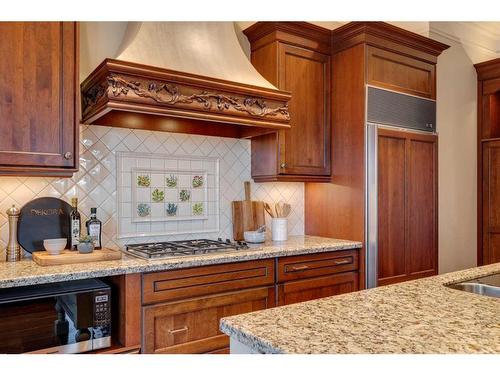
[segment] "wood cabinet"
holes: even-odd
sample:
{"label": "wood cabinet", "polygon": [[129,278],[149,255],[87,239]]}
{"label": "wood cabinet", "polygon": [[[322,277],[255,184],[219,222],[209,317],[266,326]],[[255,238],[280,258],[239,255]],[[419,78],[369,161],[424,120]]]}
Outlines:
{"label": "wood cabinet", "polygon": [[280,306],[307,301],[315,299],[329,297],[335,295],[357,291],[358,289],[358,279],[359,277],[357,272],[349,272],[338,274],[312,278],[303,280],[293,281],[278,285],[278,305]]}
{"label": "wood cabinet", "polygon": [[330,149],[331,127],[330,116],[331,100],[330,31],[310,24],[299,22],[258,22],[244,31],[251,43],[251,60],[256,69],[268,80],[280,89],[290,92],[292,97],[289,103],[291,129],[276,132],[252,138],[252,155],[251,166],[252,178],[256,181],[329,181],[331,153]]}
{"label": "wood cabinet", "polygon": [[78,74],[78,28],[76,22],[0,22],[0,48],[2,55],[0,62],[0,127],[2,135],[0,139],[0,174],[62,176],[71,176],[78,166],[77,78]]}
{"label": "wood cabinet", "polygon": [[229,338],[219,331],[219,322],[222,317],[244,313],[275,306],[274,267],[274,259],[261,260],[200,267],[144,274],[143,279],[143,332],[142,349],[144,353],[228,353]]}
{"label": "wood cabinet", "polygon": [[144,340],[143,347],[144,353],[206,353],[224,351],[229,348],[229,337],[219,331],[219,320],[226,316],[235,315],[263,309],[274,306],[274,288],[265,288],[246,289],[222,294],[212,295],[174,302],[149,306],[144,308],[143,314],[144,324]]}
{"label": "wood cabinet", "polygon": [[357,250],[344,251],[324,253],[278,258],[277,263],[277,302],[279,306],[306,301],[314,299],[327,297],[339,294],[357,291],[359,283],[359,275],[357,271],[359,267],[359,259]]}
{"label": "wood cabinet", "polygon": [[274,263],[273,259],[266,259],[266,260],[242,262],[184,269],[161,272],[149,273],[143,275],[143,304],[148,304],[188,298],[204,295],[220,293],[248,288],[270,285],[274,284]]}
{"label": "wood cabinet", "polygon": [[482,241],[481,264],[488,264],[500,262],[500,140],[483,142],[482,149],[482,187],[480,187],[482,191],[482,201],[480,206],[482,213],[482,227],[478,235],[482,237]]}
{"label": "wood cabinet", "polygon": [[435,89],[436,85],[435,78],[435,64],[424,61],[372,46],[368,46],[366,50],[367,56],[367,83],[371,85],[427,98],[435,99]]}
{"label": "wood cabinet", "polygon": [[378,286],[437,274],[437,136],[410,132],[379,129],[378,134]]}
{"label": "wood cabinet", "polygon": [[[219,331],[219,322],[222,317],[246,313],[276,306],[305,301],[358,290],[359,280],[359,249],[320,253],[261,260],[215,265],[168,271],[147,273],[142,275],[142,353],[200,353],[221,354],[229,352],[229,338]],[[128,317],[134,323],[135,312]],[[128,310],[135,311],[131,306],[127,306]],[[134,337],[134,332],[127,332]]]}
{"label": "wood cabinet", "polygon": [[[305,183],[305,230],[306,234],[365,241],[366,229],[367,166],[365,155],[367,145],[366,138],[367,85],[379,87],[434,100],[436,91],[436,68],[437,56],[449,46],[383,22],[351,22],[332,31],[332,110],[332,168],[331,183],[325,184]],[[387,152],[394,155],[394,161],[388,154],[385,161],[390,166],[385,173],[398,185],[380,187],[387,190],[390,201],[379,202],[390,216],[382,218],[378,229],[383,233],[390,233],[384,241],[390,241],[389,249],[393,249],[397,246],[407,246],[402,252],[409,252],[403,228],[411,235],[413,258],[401,259],[389,253],[390,260],[383,262],[383,271],[388,276],[403,275],[405,266],[415,274],[422,271],[421,276],[435,271],[435,264],[431,264],[430,255],[422,248],[435,240],[435,234],[429,238],[423,238],[424,233],[430,233],[430,226],[434,226],[435,221],[423,222],[426,212],[418,211],[418,202],[427,202],[432,198],[428,194],[436,188],[429,185],[434,182],[415,181],[419,186],[409,186],[404,194],[402,182],[409,170],[417,171],[421,160],[426,158],[433,146],[420,142],[409,143],[398,140],[386,140]],[[408,219],[410,223],[400,221],[398,210],[406,204],[415,210]],[[365,255],[363,250],[360,256],[360,274],[365,275]],[[360,287],[364,288],[365,280],[360,280]],[[435,252],[435,247],[431,246],[428,251]],[[408,160],[413,164],[405,166]],[[415,161],[410,160],[410,152]],[[431,177],[426,174],[422,179]],[[431,169],[431,173],[438,173]]]}
{"label": "wood cabinet", "polygon": [[478,240],[477,257],[478,265],[500,262],[500,58],[474,65],[477,71],[478,81],[478,180]]}

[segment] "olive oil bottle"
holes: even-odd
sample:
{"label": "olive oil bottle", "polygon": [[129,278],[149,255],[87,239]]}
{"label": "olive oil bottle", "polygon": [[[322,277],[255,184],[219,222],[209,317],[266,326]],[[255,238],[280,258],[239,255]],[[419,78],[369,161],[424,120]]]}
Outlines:
{"label": "olive oil bottle", "polygon": [[96,212],[97,208],[91,208],[91,214],[90,218],[86,223],[87,231],[88,235],[94,238],[94,243],[95,249],[101,249],[102,247],[101,241],[102,231],[102,222],[98,219],[97,218]]}
{"label": "olive oil bottle", "polygon": [[81,219],[80,215],[78,211],[78,198],[71,198],[72,211],[70,213],[70,229],[71,233],[70,244],[70,250],[77,250],[77,247],[81,233]]}

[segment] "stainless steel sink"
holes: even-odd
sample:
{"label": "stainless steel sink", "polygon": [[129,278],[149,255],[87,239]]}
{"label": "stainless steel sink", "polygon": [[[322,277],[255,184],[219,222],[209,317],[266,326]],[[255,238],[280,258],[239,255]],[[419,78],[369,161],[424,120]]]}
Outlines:
{"label": "stainless steel sink", "polygon": [[500,298],[500,273],[495,274],[483,277],[465,281],[458,283],[447,285],[449,287],[455,289],[486,296]]}

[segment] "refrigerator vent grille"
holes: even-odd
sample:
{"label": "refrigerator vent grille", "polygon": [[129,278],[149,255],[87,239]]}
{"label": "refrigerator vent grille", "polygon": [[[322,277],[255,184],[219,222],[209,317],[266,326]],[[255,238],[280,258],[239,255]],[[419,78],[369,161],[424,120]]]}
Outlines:
{"label": "refrigerator vent grille", "polygon": [[431,132],[436,132],[436,101],[416,97],[373,87],[368,87],[367,98],[367,121],[371,123],[389,125],[419,130]]}

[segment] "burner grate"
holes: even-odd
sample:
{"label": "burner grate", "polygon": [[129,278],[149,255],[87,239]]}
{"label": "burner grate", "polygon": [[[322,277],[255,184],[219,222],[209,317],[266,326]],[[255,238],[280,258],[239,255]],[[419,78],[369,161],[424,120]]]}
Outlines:
{"label": "burner grate", "polygon": [[220,252],[236,251],[246,249],[248,249],[247,244],[239,241],[235,243],[229,240],[223,241],[221,240],[197,239],[195,240],[186,240],[166,242],[151,243],[147,243],[127,245],[126,248],[127,253],[145,259],[158,259],[206,254]]}

